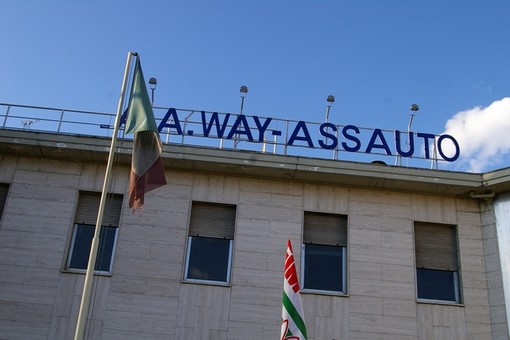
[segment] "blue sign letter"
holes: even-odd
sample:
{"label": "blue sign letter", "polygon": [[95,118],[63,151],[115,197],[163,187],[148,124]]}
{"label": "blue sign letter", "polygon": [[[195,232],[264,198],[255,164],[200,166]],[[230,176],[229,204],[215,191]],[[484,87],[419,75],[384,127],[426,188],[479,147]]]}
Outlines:
{"label": "blue sign letter", "polygon": [[259,137],[258,141],[261,142],[265,141],[264,140],[264,136],[265,132],[269,125],[272,119],[273,118],[267,118],[264,123],[265,124],[261,124],[259,119],[257,116],[253,116],[253,118],[256,124],[257,128],[259,132]]}
{"label": "blue sign letter", "polygon": [[361,144],[360,140],[356,137],[348,134],[347,131],[349,130],[353,130],[357,134],[361,133],[360,132],[359,128],[353,125],[346,125],[342,130],[342,135],[347,139],[351,141],[355,142],[355,146],[351,147],[346,144],[348,143],[342,142],[342,147],[347,151],[352,152],[356,152],[360,150]]}
{"label": "blue sign letter", "polygon": [[[249,127],[245,116],[243,115],[239,115],[236,120],[230,132],[227,136],[227,140],[232,138],[234,134],[241,135],[241,134],[245,134],[250,142],[253,142],[253,138]],[[243,128],[244,129],[237,129],[242,122]]]}
{"label": "blue sign letter", "polygon": [[413,155],[414,151],[414,145],[413,132],[409,132],[408,139],[409,137],[409,149],[407,152],[403,152],[401,146],[401,132],[398,130],[396,130],[395,133],[396,146],[396,150],[398,154],[404,157],[410,157]]}
{"label": "blue sign letter", "polygon": [[[176,110],[177,109],[171,108],[170,108],[165,115],[158,128],[158,131],[161,132],[163,128],[167,127],[168,128],[175,128],[177,132],[177,134],[182,135],[183,133],[178,117]],[[170,124],[169,121],[170,121],[173,120],[175,124]]]}
{"label": "blue sign letter", "polygon": [[425,158],[430,160],[429,143],[428,139],[434,139],[435,137],[435,135],[434,134],[422,133],[417,133],[417,137],[420,137],[424,139]]}
{"label": "blue sign letter", "polygon": [[[380,148],[385,150],[387,155],[391,155],[391,151],[388,146],[381,129],[374,129],[374,131],[368,145],[366,150],[365,153],[371,153],[372,148]],[[381,144],[375,144],[375,141],[378,136],[381,141]]]}
{"label": "blue sign letter", "polygon": [[211,130],[213,126],[213,124],[215,124],[218,138],[222,138],[226,128],[230,114],[226,114],[225,118],[221,127],[220,129],[218,114],[217,112],[213,112],[211,116],[211,118],[207,126],[206,125],[206,116],[204,111],[201,112],[203,131],[204,137],[208,137]]}
{"label": "blue sign letter", "polygon": [[[309,147],[312,148],[314,147],[313,143],[310,136],[309,132],[304,121],[299,121],[296,126],[287,144],[291,146],[292,146],[295,140],[307,141]],[[298,134],[301,129],[303,130],[304,136],[298,136]]]}
{"label": "blue sign letter", "polygon": [[[453,162],[457,160],[459,158],[460,154],[460,148],[458,143],[453,136],[446,134],[440,136],[437,142],[438,150],[442,158],[446,160],[446,161]],[[452,157],[448,157],[443,153],[442,148],[442,141],[447,138],[451,140],[455,147],[456,151],[454,156]]]}
{"label": "blue sign letter", "polygon": [[326,142],[329,142],[330,138],[331,140],[331,144],[327,144],[320,140],[318,142],[321,147],[325,149],[334,149],[337,147],[338,143],[337,137],[335,135],[328,132],[327,129],[328,128],[332,129],[333,131],[337,131],[337,129],[335,125],[331,123],[327,122],[329,123],[325,123],[321,124],[320,129],[320,134],[325,137],[326,137]]}

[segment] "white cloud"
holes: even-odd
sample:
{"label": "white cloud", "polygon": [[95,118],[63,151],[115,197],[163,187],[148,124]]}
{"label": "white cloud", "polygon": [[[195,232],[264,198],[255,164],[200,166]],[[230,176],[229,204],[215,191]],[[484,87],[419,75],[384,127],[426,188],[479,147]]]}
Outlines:
{"label": "white cloud", "polygon": [[[480,107],[476,107],[469,110],[459,112],[446,122],[444,133],[452,135],[458,142],[460,146],[460,156],[459,160],[460,164],[468,166],[468,171],[477,172],[487,171],[489,167],[497,168],[501,168],[510,166],[510,162],[502,163],[505,155],[509,154],[510,148],[510,97],[495,101],[485,108]],[[447,154],[453,152],[449,150],[445,150]]]}

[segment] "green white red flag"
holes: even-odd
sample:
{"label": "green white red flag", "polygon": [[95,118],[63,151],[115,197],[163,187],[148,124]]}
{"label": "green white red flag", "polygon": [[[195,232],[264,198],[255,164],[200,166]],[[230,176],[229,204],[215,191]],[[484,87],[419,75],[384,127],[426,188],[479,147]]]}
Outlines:
{"label": "green white red flag", "polygon": [[284,283],[282,307],[282,319],[280,340],[307,340],[307,333],[304,319],[304,315],[300,293],[300,289],[292,248],[291,241],[288,240],[287,250],[285,258],[284,275]]}
{"label": "green white red flag", "polygon": [[161,160],[162,146],[151,103],[149,98],[142,71],[139,57],[137,56],[127,113],[125,129],[125,133],[134,133],[133,149],[129,191],[130,195],[129,206],[134,212],[137,208],[144,206],[144,194],[161,186],[166,185],[166,180],[163,165]]}

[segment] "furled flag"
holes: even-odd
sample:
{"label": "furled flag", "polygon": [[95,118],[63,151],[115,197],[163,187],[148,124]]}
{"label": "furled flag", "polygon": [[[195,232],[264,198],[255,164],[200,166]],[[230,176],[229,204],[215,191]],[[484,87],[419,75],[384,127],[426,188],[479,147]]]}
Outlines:
{"label": "furled flag", "polygon": [[300,293],[300,289],[294,259],[291,242],[289,239],[285,258],[284,275],[284,287],[283,294],[282,317],[281,331],[280,340],[307,340],[307,334],[303,310]]}
{"label": "furled flag", "polygon": [[125,133],[134,133],[133,152],[131,169],[129,193],[130,191],[129,207],[134,211],[138,208],[143,206],[144,202],[144,194],[161,186],[166,185],[166,180],[163,165],[161,160],[162,146],[151,103],[148,94],[141,67],[139,57],[137,56],[127,113],[125,129]]}

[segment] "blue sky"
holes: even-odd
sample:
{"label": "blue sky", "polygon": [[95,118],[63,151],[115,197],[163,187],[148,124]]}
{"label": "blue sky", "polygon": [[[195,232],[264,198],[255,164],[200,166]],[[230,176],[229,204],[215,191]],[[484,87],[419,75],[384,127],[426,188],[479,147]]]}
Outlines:
{"label": "blue sky", "polygon": [[116,111],[127,51],[140,52],[145,78],[156,77],[158,81],[155,104],[159,106],[226,112],[238,112],[240,103],[239,88],[245,84],[249,89],[244,108],[246,114],[285,119],[319,122],[324,119],[327,95],[334,95],[336,100],[331,110],[330,121],[339,124],[351,124],[363,127],[406,130],[411,103],[419,103],[420,109],[413,122],[413,130],[437,134],[449,132],[461,143],[461,159],[447,166],[448,170],[487,171],[510,166],[510,98],[510,65],[510,1],[251,1],[91,1],[79,3],[66,1],[0,1],[0,45],[0,102],[110,112]]}

